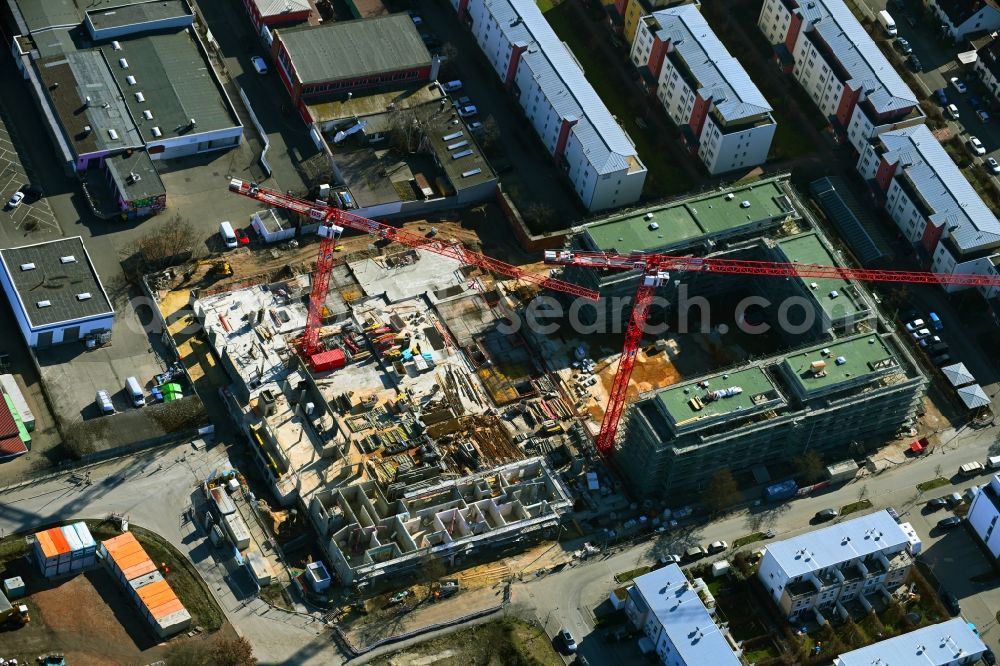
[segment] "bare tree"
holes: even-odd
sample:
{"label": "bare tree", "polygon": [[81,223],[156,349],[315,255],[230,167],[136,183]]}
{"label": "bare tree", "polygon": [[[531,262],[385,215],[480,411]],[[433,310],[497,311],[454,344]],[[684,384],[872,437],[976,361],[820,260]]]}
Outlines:
{"label": "bare tree", "polygon": [[797,470],[805,484],[812,484],[817,482],[822,479],[826,471],[822,458],[815,449],[811,449],[796,458],[795,463]]}
{"label": "bare tree", "polygon": [[711,512],[716,513],[720,512],[732,505],[739,499],[739,490],[735,480],[729,470],[724,469],[716,473],[709,482],[702,494],[702,501]]}
{"label": "bare tree", "polygon": [[389,113],[389,141],[391,146],[405,153],[415,152],[419,146],[421,131],[419,119],[413,109],[396,106]]}
{"label": "bare tree", "polygon": [[489,150],[495,146],[500,137],[500,129],[498,123],[493,115],[489,115],[483,120],[481,128],[479,132],[479,142],[485,150]]}
{"label": "bare tree", "polygon": [[522,214],[524,219],[529,225],[537,227],[545,227],[555,216],[555,211],[550,205],[536,201],[527,205]]}
{"label": "bare tree", "polygon": [[121,251],[123,268],[129,280],[136,280],[144,273],[155,271],[190,260],[194,256],[197,239],[193,225],[177,214],[163,222],[155,223],[150,231],[135,241],[124,246]]}

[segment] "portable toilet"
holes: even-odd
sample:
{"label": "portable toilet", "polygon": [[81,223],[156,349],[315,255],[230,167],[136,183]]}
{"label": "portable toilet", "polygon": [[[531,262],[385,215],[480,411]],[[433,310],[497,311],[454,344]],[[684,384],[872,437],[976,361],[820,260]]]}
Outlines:
{"label": "portable toilet", "polygon": [[4,580],[3,585],[3,593],[10,599],[20,598],[26,594],[26,587],[23,580],[20,576],[15,576]]}

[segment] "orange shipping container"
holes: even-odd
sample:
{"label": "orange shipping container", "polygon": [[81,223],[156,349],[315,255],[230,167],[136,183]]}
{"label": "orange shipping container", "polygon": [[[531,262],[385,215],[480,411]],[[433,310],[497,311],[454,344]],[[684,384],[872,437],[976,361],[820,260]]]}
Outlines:
{"label": "orange shipping container", "polygon": [[153,608],[148,608],[150,614],[155,620],[159,620],[179,611],[185,610],[184,605],[176,598],[171,601]]}
{"label": "orange shipping container", "polygon": [[145,603],[148,608],[153,608],[176,598],[176,596],[166,581],[160,580],[138,589],[137,592],[140,599]]}
{"label": "orange shipping container", "polygon": [[70,548],[60,528],[51,528],[47,533],[59,555],[70,553]]}
{"label": "orange shipping container", "polygon": [[58,552],[47,531],[37,533],[35,537],[45,558],[50,559],[58,557]]}
{"label": "orange shipping container", "polygon": [[132,566],[122,569],[122,572],[126,581],[130,581],[150,573],[157,569],[151,560],[147,558]]}

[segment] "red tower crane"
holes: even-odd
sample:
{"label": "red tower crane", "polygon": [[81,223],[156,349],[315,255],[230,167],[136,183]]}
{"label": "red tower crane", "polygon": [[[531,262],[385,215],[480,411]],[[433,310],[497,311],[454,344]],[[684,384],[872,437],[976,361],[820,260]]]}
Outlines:
{"label": "red tower crane", "polygon": [[545,264],[583,267],[603,270],[640,271],[641,275],[635,301],[626,330],[624,346],[619,367],[614,379],[596,444],[599,452],[607,456],[612,453],[618,426],[626,404],[627,389],[641,341],[649,307],[657,287],[665,283],[671,272],[709,272],[734,275],[840,279],[885,282],[954,285],[959,286],[1000,286],[1000,277],[965,274],[944,274],[925,272],[860,269],[797,263],[665,255],[636,253],[624,255],[596,252],[546,251]]}
{"label": "red tower crane", "polygon": [[311,361],[319,351],[319,336],[322,318],[322,311],[334,262],[335,243],[345,228],[366,232],[371,235],[452,258],[463,264],[473,265],[503,276],[533,283],[545,288],[564,292],[594,301],[599,300],[596,292],[571,283],[526,271],[507,263],[468,250],[458,243],[448,243],[394,227],[329,206],[300,199],[241,180],[231,179],[229,190],[273,207],[287,209],[318,221],[327,231],[321,231],[321,241],[311,287],[307,322],[301,343],[302,351]]}

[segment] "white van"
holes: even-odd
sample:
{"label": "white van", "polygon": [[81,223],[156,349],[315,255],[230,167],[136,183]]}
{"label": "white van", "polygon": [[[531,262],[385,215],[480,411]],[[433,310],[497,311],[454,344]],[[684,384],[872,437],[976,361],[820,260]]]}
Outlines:
{"label": "white van", "polygon": [[134,406],[138,408],[145,406],[145,396],[139,383],[134,376],[131,376],[126,379],[125,386],[125,391]]}
{"label": "white van", "polygon": [[97,390],[96,395],[95,402],[99,410],[102,415],[110,415],[115,413],[115,409],[108,393],[106,390]]}
{"label": "white van", "polygon": [[236,248],[238,244],[237,238],[234,229],[229,221],[223,221],[220,225],[219,232],[226,248],[231,249]]}

